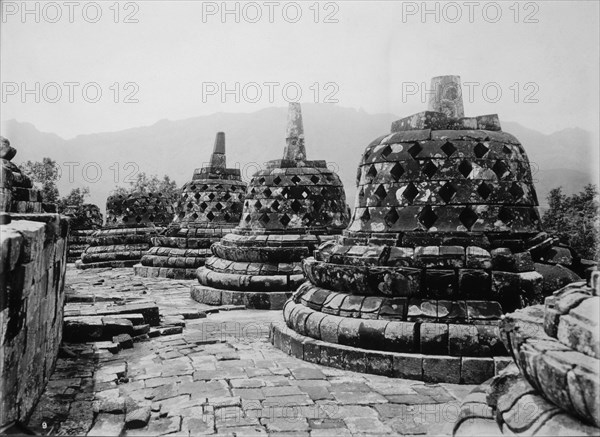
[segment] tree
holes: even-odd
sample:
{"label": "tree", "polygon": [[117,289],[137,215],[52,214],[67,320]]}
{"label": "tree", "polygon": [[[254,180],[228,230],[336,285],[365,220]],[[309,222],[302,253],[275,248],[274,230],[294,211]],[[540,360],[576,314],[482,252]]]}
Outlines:
{"label": "tree", "polygon": [[26,161],[21,167],[23,173],[29,177],[37,189],[41,191],[42,197],[42,201],[46,203],[57,203],[59,192],[55,182],[59,179],[59,168],[55,161],[48,157],[44,157],[42,162]]}
{"label": "tree", "polygon": [[542,218],[544,229],[549,232],[557,235],[563,243],[567,244],[577,251],[583,258],[598,260],[600,256],[600,236],[598,191],[596,186],[588,183],[581,192],[568,196],[562,193],[562,186],[551,190],[548,196],[549,209],[544,214]]}
{"label": "tree", "polygon": [[76,209],[80,208],[84,205],[85,198],[89,197],[90,191],[88,187],[84,187],[82,188],[76,188],[72,189],[68,195],[63,197],[58,200],[58,212],[63,213],[67,208],[72,207]]}
{"label": "tree", "polygon": [[115,194],[127,195],[137,191],[159,193],[174,200],[176,199],[178,192],[177,185],[175,181],[171,179],[168,175],[164,175],[162,179],[159,179],[157,175],[147,176],[145,172],[141,172],[136,175],[135,181],[129,183],[129,187],[116,187],[114,191]]}

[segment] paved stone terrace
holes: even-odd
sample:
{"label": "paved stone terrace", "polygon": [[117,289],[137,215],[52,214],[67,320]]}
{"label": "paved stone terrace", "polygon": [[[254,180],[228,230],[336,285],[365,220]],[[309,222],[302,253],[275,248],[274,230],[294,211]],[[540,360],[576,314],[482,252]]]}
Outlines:
{"label": "paved stone terrace", "polygon": [[[268,342],[268,327],[271,322],[283,323],[281,311],[235,310],[208,314],[206,318],[186,319],[183,334],[155,337],[114,354],[97,348],[92,344],[67,344],[58,361],[55,372],[28,425],[41,434],[82,435],[218,435],[241,436],[266,435],[293,436],[416,435],[449,435],[459,412],[460,402],[474,386],[448,384],[433,384],[344,371],[307,363],[288,356]],[[79,270],[69,267],[66,280],[73,293],[108,298],[141,298],[155,300],[163,316],[173,316],[194,310],[211,308],[193,301],[189,296],[190,281],[135,277],[130,269]]]}

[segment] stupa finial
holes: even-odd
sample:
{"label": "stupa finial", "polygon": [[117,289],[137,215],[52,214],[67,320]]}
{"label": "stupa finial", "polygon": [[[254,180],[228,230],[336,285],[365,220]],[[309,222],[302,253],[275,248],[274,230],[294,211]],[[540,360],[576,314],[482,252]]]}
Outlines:
{"label": "stupa finial", "polygon": [[210,165],[213,168],[226,168],[225,140],[225,132],[218,132],[215,139],[214,147],[213,152],[211,156]]}
{"label": "stupa finial", "polygon": [[431,78],[431,85],[432,92],[429,96],[428,107],[428,111],[441,112],[452,118],[460,118],[464,117],[464,109],[462,96],[461,81],[460,76],[448,75]]}
{"label": "stupa finial", "polygon": [[286,145],[283,160],[306,160],[306,152],[304,142],[304,134],[302,116],[300,103],[290,102],[288,109],[288,115],[286,135]]}

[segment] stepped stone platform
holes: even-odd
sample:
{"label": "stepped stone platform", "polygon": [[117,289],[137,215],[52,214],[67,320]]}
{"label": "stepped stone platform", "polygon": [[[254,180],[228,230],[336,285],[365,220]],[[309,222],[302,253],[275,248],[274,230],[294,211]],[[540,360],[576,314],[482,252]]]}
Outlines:
{"label": "stepped stone platform", "polygon": [[179,279],[195,279],[197,268],[203,266],[205,262],[212,254],[210,249],[211,245],[230,232],[238,225],[241,216],[246,188],[246,183],[241,180],[240,169],[226,168],[225,135],[222,131],[216,135],[213,153],[209,164],[195,171],[192,180],[183,186],[175,207],[175,214],[172,222],[167,228],[165,233],[151,238],[153,246],[142,256],[141,263],[134,265],[136,275],[150,277],[163,277]]}
{"label": "stepped stone platform", "polygon": [[[450,382],[484,382],[506,365],[508,352],[501,340],[499,326],[504,313],[542,302],[550,285],[578,280],[590,264],[543,232],[537,208],[538,203],[526,153],[516,137],[502,131],[497,115],[464,117],[458,76],[444,76],[433,79],[429,110],[392,123],[391,133],[381,136],[367,146],[360,163],[357,177],[358,191],[351,223],[338,237],[320,245],[310,257],[303,257],[301,267],[307,279],[284,306],[284,319],[290,330],[274,329],[273,343],[283,347],[291,341],[303,343],[305,357],[345,368],[438,381],[442,378]],[[317,345],[314,357],[306,352],[307,345]],[[377,367],[377,355],[387,364]],[[411,364],[393,366],[395,361]]]}
{"label": "stepped stone platform", "polygon": [[189,281],[160,278],[136,277],[131,269],[78,270],[69,265],[66,277],[69,306],[77,299],[87,303],[111,303],[137,298],[155,302],[162,317],[173,317],[187,311],[206,311],[207,318],[185,318],[185,325],[179,334],[153,337],[116,352],[103,346],[102,342],[64,343],[48,385],[29,419],[23,424],[40,435],[133,435],[156,436],[169,434],[190,436],[203,435],[324,436],[379,435],[450,435],[461,401],[474,386],[425,382],[352,372],[307,362],[288,355],[271,345],[268,339],[270,324],[282,324],[281,312],[252,310],[231,311],[195,302],[189,297]]}
{"label": "stepped stone platform", "polygon": [[337,174],[328,169],[325,161],[307,160],[304,142],[304,134],[300,104],[292,103],[289,108],[285,151],[283,159],[268,162],[265,169],[259,171],[252,177],[245,196],[241,218],[238,226],[210,247],[214,256],[207,259],[205,266],[197,270],[198,285],[191,286],[191,296],[199,302],[217,304],[232,302],[259,309],[281,309],[285,301],[304,280],[301,261],[310,255],[319,244],[337,234],[348,224],[349,216],[343,186]]}
{"label": "stepped stone platform", "polygon": [[102,227],[103,221],[102,215],[98,206],[91,204],[84,204],[79,206],[70,206],[65,209],[64,214],[70,218],[70,230],[68,244],[68,251],[67,262],[76,262],[88,246],[88,239],[94,232]]}
{"label": "stepped stone platform", "polygon": [[80,259],[75,263],[77,268],[82,269],[113,267],[131,267],[140,261],[143,255],[150,247],[152,237],[160,234],[171,220],[173,216],[172,200],[160,193],[135,192],[128,194],[113,194],[107,199],[106,218],[105,225],[87,238],[89,245],[82,254]]}
{"label": "stepped stone platform", "polygon": [[515,434],[540,435],[597,435],[600,431],[600,373],[599,345],[600,301],[600,274],[596,271],[589,286],[584,282],[570,284],[546,299],[544,306],[537,305],[520,310],[506,316],[501,326],[503,340],[511,352],[514,362],[496,377],[476,390],[479,394],[469,395],[461,407],[461,413],[454,427],[454,436],[481,435],[477,432],[483,427],[492,435],[511,435]]}

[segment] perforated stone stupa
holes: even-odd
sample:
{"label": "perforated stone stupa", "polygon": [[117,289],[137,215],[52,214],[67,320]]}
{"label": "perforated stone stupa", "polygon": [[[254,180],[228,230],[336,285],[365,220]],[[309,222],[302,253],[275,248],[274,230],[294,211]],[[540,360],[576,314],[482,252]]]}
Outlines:
{"label": "perforated stone stupa", "polygon": [[283,159],[270,161],[252,177],[246,194],[241,220],[234,230],[212,246],[213,256],[207,260],[205,266],[198,269],[197,276],[200,284],[192,287],[192,297],[200,302],[211,304],[242,304],[250,308],[271,309],[280,309],[287,298],[304,280],[300,262],[306,257],[323,241],[329,239],[331,234],[338,234],[348,225],[349,215],[343,186],[338,176],[327,168],[326,162],[321,160],[307,160],[300,104],[290,103],[289,107],[285,150]]}
{"label": "perforated stone stupa", "polygon": [[174,278],[179,279],[195,279],[196,269],[204,265],[206,259],[211,255],[210,246],[237,226],[241,216],[246,188],[246,183],[242,181],[240,169],[226,168],[225,135],[222,131],[216,137],[212,156],[209,165],[195,170],[192,180],[184,184],[175,207],[175,215],[164,235],[152,237],[153,247],[141,258],[141,264],[134,266],[135,273],[141,276]]}
{"label": "perforated stone stupa", "polygon": [[556,265],[562,261],[558,253],[565,255],[563,264],[573,265],[578,263],[567,248],[553,247],[555,240],[541,231],[537,200],[527,156],[521,144],[514,136],[502,131],[496,114],[464,118],[459,77],[443,76],[433,79],[429,110],[392,122],[391,133],[381,136],[367,146],[359,166],[355,209],[350,225],[337,240],[324,243],[302,265],[308,279],[285,305],[283,315],[289,329],[273,326],[272,340],[278,348],[308,361],[358,371],[407,378],[458,383],[477,383],[489,378],[507,363],[507,351],[499,336],[498,324],[503,313],[543,301],[543,276],[536,271],[536,262],[544,262],[558,281],[569,282],[579,277],[572,271]]}
{"label": "perforated stone stupa", "polygon": [[108,267],[130,267],[139,262],[143,254],[150,248],[151,238],[161,233],[173,218],[172,200],[160,193],[143,192],[139,191],[127,195],[115,194],[108,197],[106,208],[106,221],[103,228],[94,232],[88,239],[89,245],[76,263],[76,267],[82,269]]}
{"label": "perforated stone stupa", "polygon": [[102,227],[103,221],[102,215],[98,206],[93,204],[85,204],[78,206],[73,206],[67,207],[63,214],[70,218],[67,259],[68,263],[77,261],[85,250],[88,244],[88,239],[94,232]]}

